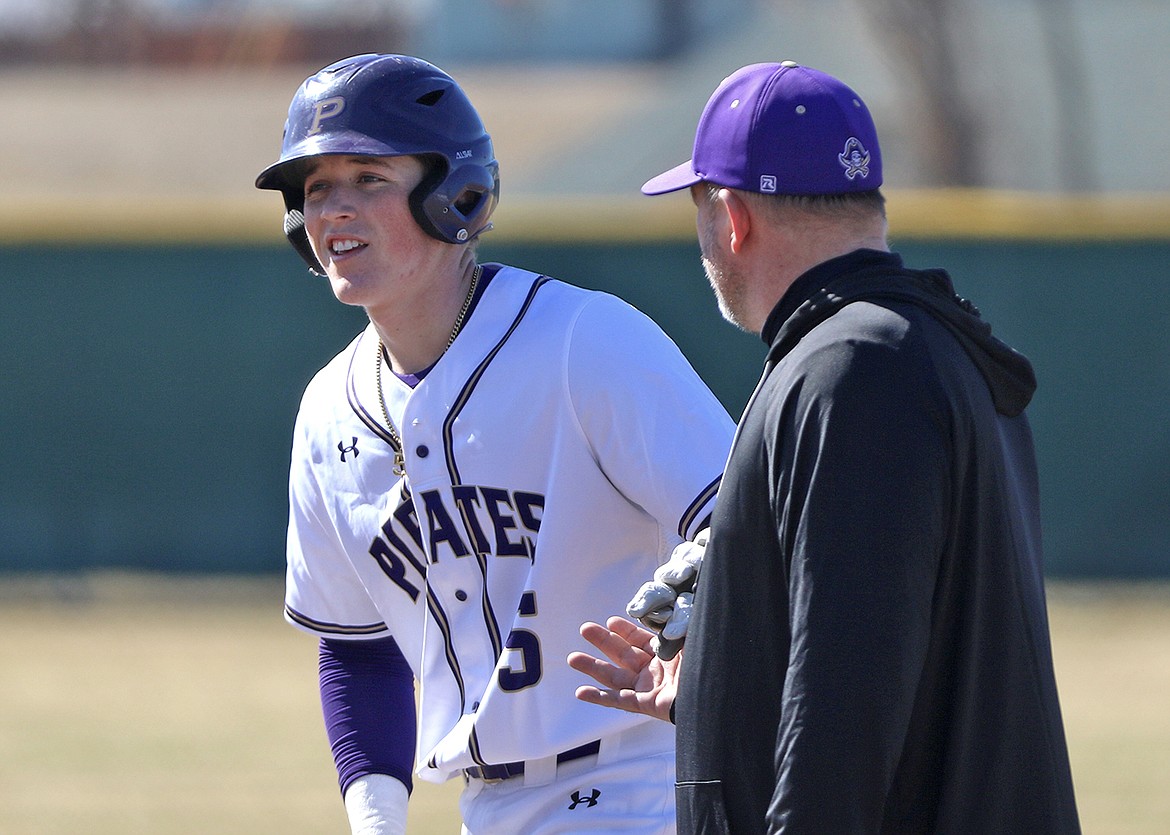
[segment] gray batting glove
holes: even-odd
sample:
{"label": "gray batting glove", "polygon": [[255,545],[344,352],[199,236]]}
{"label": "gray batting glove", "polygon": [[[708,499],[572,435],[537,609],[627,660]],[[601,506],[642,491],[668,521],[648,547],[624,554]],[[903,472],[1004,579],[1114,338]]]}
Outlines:
{"label": "gray batting glove", "polygon": [[657,656],[663,660],[668,661],[675,657],[681,650],[685,642],[685,636],[689,623],[690,614],[693,603],[693,592],[683,592],[678,595],[669,619],[662,625],[661,630],[651,640],[651,646]]}
{"label": "gray batting glove", "polygon": [[695,540],[682,543],[674,549],[669,561],[655,571],[653,580],[646,583],[638,590],[627,606],[627,613],[656,634],[651,643],[657,655],[664,660],[672,659],[681,648],[686,633],[693,601],[693,595],[709,535],[709,528],[696,535]]}
{"label": "gray batting glove", "polygon": [[677,589],[663,582],[655,580],[643,584],[626,606],[626,610],[628,615],[638,620],[653,631],[658,631],[669,619],[679,593]]}
{"label": "gray batting glove", "polygon": [[709,529],[705,529],[697,535],[695,541],[685,541],[674,549],[669,560],[654,572],[654,579],[681,591],[692,589],[699,573],[708,539]]}
{"label": "gray batting glove", "polygon": [[683,639],[668,641],[662,640],[659,636],[655,635],[650,639],[650,644],[657,657],[664,661],[669,661],[675,657],[681,650],[684,643]]}
{"label": "gray batting glove", "polygon": [[683,592],[678,595],[670,618],[664,623],[659,634],[662,639],[667,641],[682,640],[686,634],[693,605],[693,592]]}

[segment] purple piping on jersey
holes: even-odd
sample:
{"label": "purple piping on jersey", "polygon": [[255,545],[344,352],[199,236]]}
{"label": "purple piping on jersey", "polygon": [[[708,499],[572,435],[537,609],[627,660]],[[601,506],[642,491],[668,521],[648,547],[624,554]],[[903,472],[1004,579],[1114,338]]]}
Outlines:
{"label": "purple piping on jersey", "polygon": [[450,622],[433,589],[429,583],[428,575],[424,574],[426,593],[428,608],[442,636],[445,656],[459,690],[460,698],[461,712],[466,711],[467,702],[466,693],[466,686],[457,654],[454,647],[452,631]]}
{"label": "purple piping on jersey", "polygon": [[715,478],[696,498],[687,509],[681,519],[678,529],[679,535],[685,539],[690,539],[701,530],[709,524],[710,512],[697,524],[695,524],[699,512],[716,496],[721,481],[722,475]]}
{"label": "purple piping on jersey", "polygon": [[360,421],[375,435],[397,452],[398,447],[391,436],[375,416],[368,411],[357,396],[356,383],[355,362],[360,353],[360,347],[365,338],[366,332],[363,331],[353,349],[347,373],[347,398],[351,408]]}
{"label": "purple piping on jersey", "polygon": [[[475,309],[487,286],[498,270],[499,265],[484,265],[481,270],[481,276],[474,295],[469,303],[467,311],[464,315],[464,324],[469,320]],[[411,388],[416,388],[437,364],[441,358],[422,370],[414,373],[405,373],[393,372],[401,381]]]}
{"label": "purple piping on jersey", "polygon": [[417,387],[420,382],[424,379],[426,375],[434,366],[434,363],[430,366],[417,373],[403,373],[393,372],[403,383],[413,389]]}
{"label": "purple piping on jersey", "polygon": [[319,688],[326,729],[334,758],[342,796],[354,779],[371,774],[389,774],[412,790],[412,768],[416,731],[413,674],[392,637],[367,641],[322,640],[319,645]]}
{"label": "purple piping on jersey", "polygon": [[467,403],[486,370],[510,338],[526,315],[533,302],[537,292],[550,280],[547,276],[540,276],[533,284],[515,319],[506,332],[467,379],[455,400],[444,421],[443,432],[444,445],[447,465],[452,485],[457,485],[462,483],[453,452],[453,428],[458,416]]}
{"label": "purple piping on jersey", "polygon": [[[392,449],[397,450],[397,446],[390,435],[375,416],[361,403],[357,395],[354,364],[359,353],[359,348],[366,335],[363,331],[354,349],[347,372],[347,397],[352,410],[373,433],[390,445]],[[499,269],[499,265],[485,265],[481,273],[480,281],[465,316],[465,323],[470,318],[489,283]],[[392,372],[413,390],[437,364],[438,359],[427,368],[415,373],[400,374]]]}
{"label": "purple piping on jersey", "polygon": [[[535,280],[511,325],[502,337],[471,374],[456,398],[444,422],[443,431],[444,450],[452,487],[461,485],[462,481],[454,455],[454,424],[489,366],[526,316],[539,290],[551,280],[545,275]],[[487,555],[480,553],[478,547],[475,552],[478,567],[483,578],[483,592],[481,606],[486,629],[496,657],[500,657],[504,650],[503,639],[497,618],[487,592]],[[470,534],[471,526],[466,515],[468,511],[462,503],[458,503],[465,534]],[[474,542],[474,538],[469,535],[469,541]]]}
{"label": "purple piping on jersey", "polygon": [[[466,695],[465,684],[451,638],[451,631],[448,618],[432,589],[427,584],[426,589],[427,608],[439,626],[444,642],[444,653],[448,664],[460,692],[461,705],[466,706]],[[382,426],[361,403],[356,392],[355,371],[354,362],[359,352],[360,345],[365,336],[364,331],[354,349],[347,375],[347,395],[351,408],[357,417],[378,437],[385,441],[391,448],[396,450],[397,446]],[[400,480],[403,491],[403,501],[408,500],[408,476]],[[420,566],[416,566],[424,576],[426,571]]]}
{"label": "purple piping on jersey", "polygon": [[469,752],[474,762],[481,767],[490,765],[484,758],[480,748],[476,728],[473,726],[469,736],[468,745]]}
{"label": "purple piping on jersey", "polygon": [[380,622],[371,624],[357,625],[346,625],[320,621],[310,618],[285,604],[285,613],[289,620],[318,633],[338,635],[361,636],[372,635],[387,631],[386,625]]}
{"label": "purple piping on jersey", "polygon": [[[466,690],[458,659],[455,654],[448,619],[432,589],[427,584],[426,597],[428,609],[438,625],[443,636],[445,656],[460,693],[461,705],[466,706]],[[397,451],[397,446],[381,424],[362,404],[357,395],[354,363],[360,351],[360,346],[365,337],[364,331],[354,347],[347,373],[347,395],[350,406],[356,416],[371,432],[384,441],[393,449]],[[408,479],[405,477],[398,482],[402,485],[404,501],[408,498]]]}

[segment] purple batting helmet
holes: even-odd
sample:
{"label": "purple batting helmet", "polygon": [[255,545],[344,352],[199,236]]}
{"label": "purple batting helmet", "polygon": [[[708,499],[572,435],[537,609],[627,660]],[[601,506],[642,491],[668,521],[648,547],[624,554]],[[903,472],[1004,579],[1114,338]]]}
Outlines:
{"label": "purple batting helmet", "polygon": [[466,244],[491,227],[489,220],[499,198],[499,175],[491,141],[475,108],[459,85],[444,71],[422,60],[404,55],[365,54],[347,58],[323,69],[303,82],[290,104],[279,160],[263,170],[255,181],[258,188],[282,191],[286,205],[285,234],[313,271],[324,273],[308,242],[303,220],[305,161],[319,155],[420,156],[428,163],[428,173],[409,198],[411,210],[420,227],[433,238],[452,244]]}

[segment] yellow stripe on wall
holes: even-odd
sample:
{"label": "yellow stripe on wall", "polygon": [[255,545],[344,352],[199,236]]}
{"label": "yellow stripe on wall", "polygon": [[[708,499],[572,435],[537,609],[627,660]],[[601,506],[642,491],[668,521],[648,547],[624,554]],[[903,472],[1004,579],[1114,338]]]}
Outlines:
{"label": "yellow stripe on wall", "polygon": [[1073,240],[1115,240],[1170,239],[1170,194],[1139,194],[1063,195],[991,190],[920,190],[889,193],[887,209],[892,235],[907,238]]}
{"label": "yellow stripe on wall", "polygon": [[[892,239],[993,239],[1055,241],[1170,240],[1170,193],[1057,195],[1007,190],[888,190],[887,207]],[[0,245],[48,243],[233,243],[262,244],[282,241],[282,204],[276,193],[226,199],[173,197],[61,199],[9,198],[0,207]],[[509,242],[693,240],[694,236],[694,208],[686,192],[651,198],[636,195],[613,198],[604,196],[508,197],[506,189],[489,239]]]}

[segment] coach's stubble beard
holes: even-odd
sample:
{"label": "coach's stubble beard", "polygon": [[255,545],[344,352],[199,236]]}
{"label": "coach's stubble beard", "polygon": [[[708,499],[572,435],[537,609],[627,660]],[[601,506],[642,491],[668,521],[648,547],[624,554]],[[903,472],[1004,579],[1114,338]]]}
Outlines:
{"label": "coach's stubble beard", "polygon": [[736,271],[726,267],[726,261],[720,248],[711,222],[701,223],[699,230],[699,237],[702,264],[708,281],[715,296],[720,312],[724,319],[744,331],[749,331],[743,317],[745,310],[745,289],[743,277]]}

